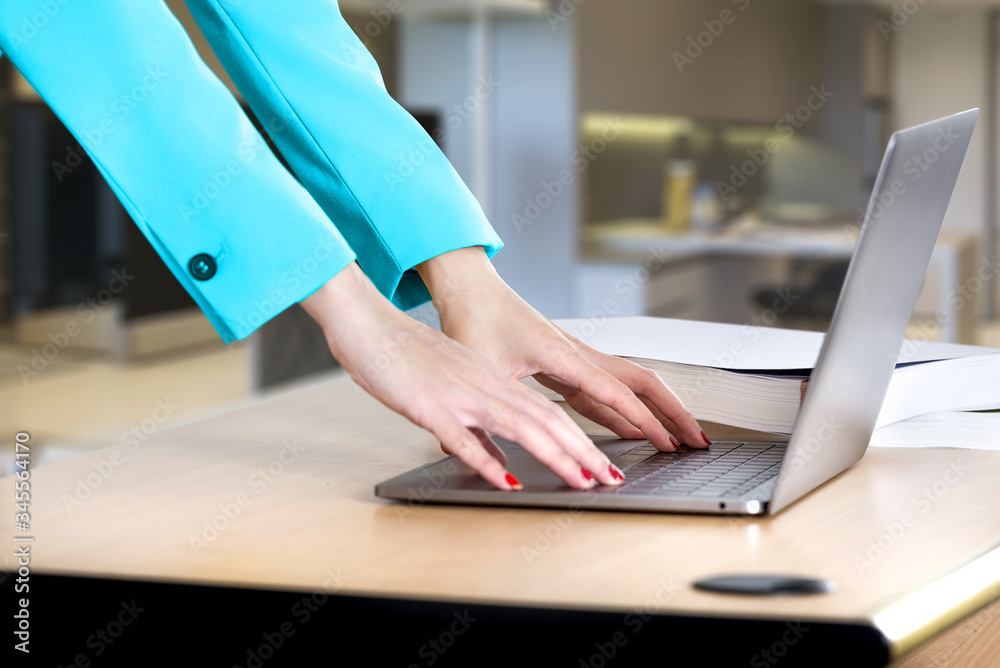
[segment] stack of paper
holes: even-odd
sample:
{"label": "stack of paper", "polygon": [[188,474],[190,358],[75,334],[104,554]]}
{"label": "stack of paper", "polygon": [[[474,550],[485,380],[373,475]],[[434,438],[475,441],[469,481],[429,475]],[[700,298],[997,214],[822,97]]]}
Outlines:
{"label": "stack of paper", "polygon": [[937,447],[1000,450],[1000,414],[993,412],[969,412],[965,413],[947,412],[935,412],[912,418],[876,429],[870,442],[870,447]]}
{"label": "stack of paper", "polygon": [[[698,419],[774,433],[790,433],[800,406],[803,386],[818,357],[823,338],[822,333],[654,318],[639,317],[596,320],[583,319],[555,321],[558,325],[583,342],[603,352],[625,357],[656,371]],[[904,344],[878,420],[877,427],[934,411],[964,411],[1000,408],[1000,351],[982,347],[908,340]],[[560,399],[554,392],[541,389],[549,398]]]}

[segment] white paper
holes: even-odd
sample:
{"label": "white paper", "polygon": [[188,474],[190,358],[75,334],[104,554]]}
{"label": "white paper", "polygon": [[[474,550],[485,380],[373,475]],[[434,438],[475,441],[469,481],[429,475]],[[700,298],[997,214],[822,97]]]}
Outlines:
{"label": "white paper", "polygon": [[870,442],[870,447],[928,447],[1000,450],[1000,413],[972,413],[934,412],[876,429]]}
{"label": "white paper", "polygon": [[[648,317],[602,318],[555,320],[556,324],[591,347],[609,354],[736,370],[770,370],[809,369],[814,368],[825,334],[819,332]],[[921,362],[1000,352],[996,349],[948,343],[907,340],[901,349],[900,362]]]}

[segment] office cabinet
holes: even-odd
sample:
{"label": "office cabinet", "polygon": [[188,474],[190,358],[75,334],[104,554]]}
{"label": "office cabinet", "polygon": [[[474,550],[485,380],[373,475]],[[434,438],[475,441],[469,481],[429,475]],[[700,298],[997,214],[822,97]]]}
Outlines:
{"label": "office cabinet", "polygon": [[579,98],[581,111],[686,116],[704,120],[741,121],[772,124],[805,103],[811,86],[822,84],[823,38],[822,7],[819,3],[787,0],[709,0],[697,3],[656,0],[588,0],[577,9],[579,82]]}

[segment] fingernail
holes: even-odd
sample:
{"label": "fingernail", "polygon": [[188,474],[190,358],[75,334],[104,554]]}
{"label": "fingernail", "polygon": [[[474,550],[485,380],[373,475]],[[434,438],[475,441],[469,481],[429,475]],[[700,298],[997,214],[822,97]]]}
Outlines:
{"label": "fingernail", "polygon": [[523,489],[523,485],[512,475],[508,472],[505,477],[506,482],[510,485],[513,491],[519,491]]}
{"label": "fingernail", "polygon": [[617,481],[623,481],[625,478],[621,470],[611,463],[609,466],[609,472],[613,479]]}
{"label": "fingernail", "polygon": [[669,439],[670,443],[676,448],[678,448],[680,444],[679,443],[675,438],[671,436]]}
{"label": "fingernail", "polygon": [[711,445],[711,442],[703,430],[702,429],[701,434],[701,435],[706,445]]}
{"label": "fingernail", "polygon": [[594,481],[595,477],[592,472],[585,468],[581,468],[581,473],[587,481]]}

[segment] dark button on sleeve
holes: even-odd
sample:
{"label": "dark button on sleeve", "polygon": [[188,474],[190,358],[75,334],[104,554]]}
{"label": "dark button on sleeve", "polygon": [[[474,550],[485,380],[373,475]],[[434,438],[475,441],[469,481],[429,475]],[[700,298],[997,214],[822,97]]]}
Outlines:
{"label": "dark button on sleeve", "polygon": [[210,255],[202,253],[194,256],[189,262],[188,267],[191,274],[196,280],[205,281],[211,279],[216,273],[217,267],[215,259]]}

